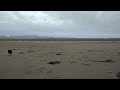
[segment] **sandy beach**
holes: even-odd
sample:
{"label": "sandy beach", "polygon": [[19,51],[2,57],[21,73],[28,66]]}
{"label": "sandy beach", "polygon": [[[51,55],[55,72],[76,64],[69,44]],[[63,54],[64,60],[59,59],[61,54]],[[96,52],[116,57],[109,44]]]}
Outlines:
{"label": "sandy beach", "polygon": [[[113,42],[101,41],[95,42],[97,41],[0,41],[0,79],[120,79],[120,42]],[[13,52],[12,56],[8,56],[8,49],[11,49]]]}

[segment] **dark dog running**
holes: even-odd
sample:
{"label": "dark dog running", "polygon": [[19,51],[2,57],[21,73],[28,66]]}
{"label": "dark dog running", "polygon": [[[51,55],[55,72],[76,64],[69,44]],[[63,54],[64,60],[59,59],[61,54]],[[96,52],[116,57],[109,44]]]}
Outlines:
{"label": "dark dog running", "polygon": [[8,50],[8,54],[11,55],[12,55],[12,50]]}

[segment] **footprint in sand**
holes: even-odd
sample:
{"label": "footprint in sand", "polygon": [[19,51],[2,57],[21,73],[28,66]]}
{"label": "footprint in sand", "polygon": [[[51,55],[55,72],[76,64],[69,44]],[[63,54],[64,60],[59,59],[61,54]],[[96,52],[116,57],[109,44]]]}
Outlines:
{"label": "footprint in sand", "polygon": [[24,54],[24,52],[19,52],[19,54]]}
{"label": "footprint in sand", "polygon": [[17,49],[13,49],[11,50],[15,50]]}
{"label": "footprint in sand", "polygon": [[120,52],[117,53],[120,54]]}
{"label": "footprint in sand", "polygon": [[91,52],[95,50],[93,50],[88,50],[88,52]]}
{"label": "footprint in sand", "polygon": [[32,71],[28,71],[24,73],[29,74],[32,73],[30,72]]}
{"label": "footprint in sand", "polygon": [[51,77],[56,79],[58,78],[62,78],[60,77]]}
{"label": "footprint in sand", "polygon": [[112,73],[112,71],[108,71],[108,73]]}
{"label": "footprint in sand", "polygon": [[53,73],[53,70],[49,70],[49,71],[46,72],[48,73]]}
{"label": "footprint in sand", "polygon": [[119,55],[117,56],[120,56],[120,52],[116,53]]}
{"label": "footprint in sand", "polygon": [[90,64],[86,63],[81,63],[86,66],[90,66]]}
{"label": "footprint in sand", "polygon": [[84,53],[82,52],[77,52],[80,53]]}
{"label": "footprint in sand", "polygon": [[70,64],[78,63],[77,62],[73,61],[70,61]]}
{"label": "footprint in sand", "polygon": [[34,67],[36,65],[30,65],[32,66],[28,66],[30,67]]}
{"label": "footprint in sand", "polygon": [[40,68],[36,70],[40,71],[38,72],[45,72],[47,69],[43,67]]}
{"label": "footprint in sand", "polygon": [[119,71],[116,75],[117,78],[120,79],[120,73]]}

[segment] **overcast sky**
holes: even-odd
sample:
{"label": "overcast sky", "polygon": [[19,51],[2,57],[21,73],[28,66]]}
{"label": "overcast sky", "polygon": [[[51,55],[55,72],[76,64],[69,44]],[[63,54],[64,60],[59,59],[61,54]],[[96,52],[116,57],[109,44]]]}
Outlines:
{"label": "overcast sky", "polygon": [[10,35],[35,35],[44,36],[61,37],[81,37],[85,38],[92,37],[115,37],[120,38],[120,11],[0,11],[0,35],[5,35],[9,36]]}

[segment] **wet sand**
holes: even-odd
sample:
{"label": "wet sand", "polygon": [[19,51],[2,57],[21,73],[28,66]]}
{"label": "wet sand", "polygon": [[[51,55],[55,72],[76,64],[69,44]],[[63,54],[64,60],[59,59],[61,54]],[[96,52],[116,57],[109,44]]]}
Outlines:
{"label": "wet sand", "polygon": [[[120,42],[101,41],[95,42],[97,41],[0,41],[0,79],[120,79]],[[7,50],[12,48],[13,52],[12,56],[9,56]]]}

